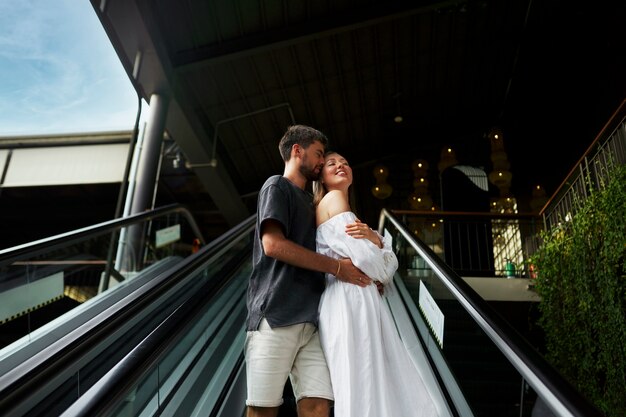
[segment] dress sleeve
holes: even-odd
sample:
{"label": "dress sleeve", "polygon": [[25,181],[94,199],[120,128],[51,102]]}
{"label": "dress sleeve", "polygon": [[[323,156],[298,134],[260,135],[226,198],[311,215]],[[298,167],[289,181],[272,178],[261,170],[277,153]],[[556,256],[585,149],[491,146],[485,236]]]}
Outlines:
{"label": "dress sleeve", "polygon": [[390,236],[382,237],[383,249],[366,239],[356,239],[346,234],[345,229],[345,225],[353,221],[355,217],[342,216],[330,227],[325,227],[322,233],[324,239],[317,244],[326,245],[328,249],[341,257],[347,257],[351,259],[354,265],[360,269],[371,278],[381,282],[385,285],[392,281],[393,277],[398,266],[398,261],[396,256],[392,249],[392,240]]}

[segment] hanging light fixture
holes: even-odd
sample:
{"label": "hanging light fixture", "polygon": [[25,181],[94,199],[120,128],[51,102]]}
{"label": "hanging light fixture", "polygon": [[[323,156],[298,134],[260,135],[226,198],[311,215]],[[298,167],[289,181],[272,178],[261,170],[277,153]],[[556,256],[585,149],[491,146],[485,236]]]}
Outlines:
{"label": "hanging light fixture", "polygon": [[487,135],[491,146],[491,158],[493,169],[488,175],[489,181],[499,189],[499,198],[492,199],[491,204],[491,211],[499,213],[517,213],[517,201],[510,191],[512,179],[512,174],[510,170],[510,165],[504,145],[504,135],[501,129],[497,127],[492,127]]}
{"label": "hanging light fixture", "polygon": [[445,147],[441,149],[440,156],[440,160],[438,164],[438,170],[440,174],[447,168],[458,164],[455,151],[452,147]]}
{"label": "hanging light fixture", "polygon": [[379,199],[385,199],[389,197],[392,193],[393,189],[386,181],[388,174],[388,170],[386,166],[382,165],[378,165],[373,169],[373,174],[376,180],[376,184],[372,187],[371,191],[374,196]]}
{"label": "hanging light fixture", "polygon": [[429,183],[427,177],[429,165],[427,161],[422,159],[417,159],[412,163],[411,167],[414,173],[414,178],[413,183],[414,191],[408,195],[408,202],[413,210],[429,210],[434,207],[433,202],[428,189]]}

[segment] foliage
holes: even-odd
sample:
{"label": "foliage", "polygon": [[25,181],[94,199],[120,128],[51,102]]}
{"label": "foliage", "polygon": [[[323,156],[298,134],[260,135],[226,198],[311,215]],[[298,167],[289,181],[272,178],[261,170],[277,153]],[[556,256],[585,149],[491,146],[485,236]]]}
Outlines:
{"label": "foliage", "polygon": [[542,298],[540,325],[545,331],[548,360],[584,395],[608,416],[626,416],[626,323],[626,165],[611,169],[610,179],[601,190],[592,190],[570,222],[566,222],[552,232],[543,232],[541,248],[530,259],[539,272],[537,279],[537,289]]}

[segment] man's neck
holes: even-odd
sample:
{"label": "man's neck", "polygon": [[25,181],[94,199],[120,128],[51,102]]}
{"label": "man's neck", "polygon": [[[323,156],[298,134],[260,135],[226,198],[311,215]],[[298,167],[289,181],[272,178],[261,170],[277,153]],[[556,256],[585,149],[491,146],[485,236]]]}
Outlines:
{"label": "man's neck", "polygon": [[301,174],[297,167],[289,165],[286,165],[284,171],[283,176],[296,186],[304,190],[306,186],[307,182],[306,178]]}

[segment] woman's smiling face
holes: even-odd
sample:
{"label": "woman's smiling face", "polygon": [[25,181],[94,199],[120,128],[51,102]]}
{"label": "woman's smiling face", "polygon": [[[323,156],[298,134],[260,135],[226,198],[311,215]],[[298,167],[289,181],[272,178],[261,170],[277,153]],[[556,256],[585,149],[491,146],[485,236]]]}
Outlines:
{"label": "woman's smiling face", "polygon": [[353,178],[352,175],[352,170],[347,161],[344,157],[337,153],[332,152],[325,156],[325,160],[324,167],[322,171],[322,180],[327,190],[338,189],[347,189],[352,183]]}

